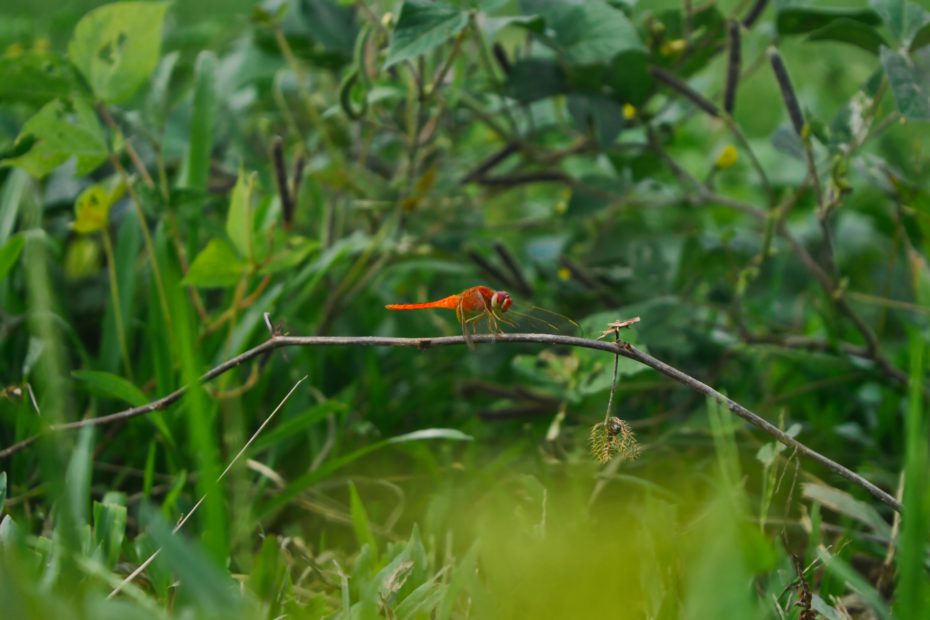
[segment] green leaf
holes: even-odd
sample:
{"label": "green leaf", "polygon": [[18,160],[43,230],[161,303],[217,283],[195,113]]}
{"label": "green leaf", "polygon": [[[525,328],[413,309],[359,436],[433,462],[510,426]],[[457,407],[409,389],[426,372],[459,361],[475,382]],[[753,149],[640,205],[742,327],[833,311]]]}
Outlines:
{"label": "green leaf", "polygon": [[301,0],[300,5],[301,13],[312,38],[322,44],[325,48],[340,53],[346,57],[351,57],[358,32],[355,17],[355,12],[351,7],[338,4],[332,0]]}
{"label": "green leaf", "polygon": [[212,239],[208,244],[195,258],[181,284],[203,288],[225,288],[235,285],[245,272],[246,266],[240,259],[233,248],[225,239]]}
{"label": "green leaf", "polygon": [[76,175],[83,176],[93,171],[107,158],[108,153],[102,130],[91,107],[82,100],[78,99],[68,103],[58,99],[48,103],[24,124],[18,138],[17,143],[31,136],[36,141],[30,150],[23,155],[2,161],[0,165],[12,165],[20,167],[36,178],[41,178],[74,156],[77,160]]}
{"label": "green leaf", "polygon": [[239,256],[251,258],[253,253],[252,246],[253,213],[251,206],[256,176],[255,172],[247,174],[240,169],[236,184],[233,190],[229,209],[227,214],[226,231]]}
{"label": "green leaf", "polygon": [[815,31],[808,37],[808,41],[833,41],[847,43],[861,48],[874,54],[878,54],[882,46],[886,46],[887,42],[875,27],[851,19],[843,18],[831,22],[822,28]]}
{"label": "green leaf", "polygon": [[621,105],[604,97],[573,94],[568,96],[568,109],[575,123],[583,133],[593,136],[601,147],[605,149],[614,142],[624,126]]}
{"label": "green leaf", "polygon": [[547,58],[531,58],[519,59],[513,64],[505,86],[507,95],[522,103],[528,103],[568,92],[569,86],[565,73],[561,65],[553,59]]}
{"label": "green leaf", "polygon": [[216,113],[216,55],[209,51],[203,51],[198,55],[195,69],[193,110],[190,131],[189,145],[186,164],[186,186],[201,192],[206,190],[213,144],[213,136]]}
{"label": "green leaf", "polygon": [[88,391],[100,397],[115,399],[128,403],[133,406],[141,406],[149,400],[141,390],[129,381],[117,375],[106,372],[89,370],[77,370],[72,372],[72,377],[81,382]]}
{"label": "green leaf", "polygon": [[285,248],[273,255],[270,260],[260,271],[261,274],[270,274],[292,269],[304,263],[309,256],[320,248],[319,242],[299,236],[289,236],[287,240],[288,247]]}
{"label": "green leaf", "polygon": [[2,511],[5,501],[7,494],[7,475],[5,471],[0,471],[0,511]]}
{"label": "green leaf", "polygon": [[279,445],[283,442],[292,441],[306,435],[304,431],[318,422],[333,414],[344,411],[348,408],[346,404],[337,400],[328,400],[290,417],[286,418],[278,423],[271,429],[261,435],[250,447],[250,454],[257,454],[272,446]]}
{"label": "green leaf", "polygon": [[905,44],[909,44],[920,29],[930,22],[930,13],[916,3],[905,0],[871,0],[870,5],[880,15],[882,20],[894,36]]}
{"label": "green leaf", "polygon": [[635,28],[622,11],[601,0],[589,0],[579,5],[561,6],[550,12],[547,20],[556,33],[555,40],[573,63],[585,64],[609,60],[619,53],[631,50],[645,50]]}
{"label": "green leaf", "polygon": [[0,65],[0,100],[10,103],[19,102],[40,106],[54,99],[67,97],[74,87],[74,77],[69,66],[56,56],[45,52],[28,51],[18,56],[4,58]]}
{"label": "green leaf", "polygon": [[218,617],[229,617],[242,603],[237,586],[228,574],[212,561],[197,542],[183,539],[181,535],[172,533],[171,528],[155,510],[145,506],[143,517],[146,527],[152,538],[162,549],[161,558],[175,574],[183,585],[188,596],[192,597],[199,607],[217,613]]}
{"label": "green leaf", "polygon": [[469,21],[467,13],[453,6],[427,0],[406,0],[403,5],[396,25],[393,31],[390,49],[385,64],[386,68],[403,61],[422,55],[449,41],[463,30]]}
{"label": "green leaf", "polygon": [[891,528],[876,510],[871,505],[856,499],[844,491],[825,485],[813,483],[804,483],[803,488],[804,497],[814,500],[833,511],[847,516],[858,521],[871,528],[878,535],[890,539]]}
{"label": "green leaf", "polygon": [[882,21],[878,13],[871,10],[819,8],[807,7],[787,7],[778,11],[776,25],[779,35],[783,36],[804,34],[824,28],[838,21],[846,22],[853,21],[863,25],[877,27],[881,25]]}
{"label": "green leaf", "polygon": [[25,237],[21,233],[13,236],[5,243],[0,248],[0,281],[3,281],[7,276],[12,268],[16,263],[22,251],[25,244]]}
{"label": "green leaf", "polygon": [[894,52],[887,48],[881,48],[881,61],[887,75],[898,110],[907,118],[917,120],[930,120],[930,51],[923,49],[909,55],[899,52]]}
{"label": "green leaf", "polygon": [[91,469],[94,427],[88,426],[80,429],[77,443],[71,454],[70,460],[65,473],[65,482],[69,507],[71,512],[71,516],[77,526],[88,524],[88,509],[90,502],[90,491],[92,475]]}
{"label": "green leaf", "polygon": [[88,13],[78,22],[68,49],[71,60],[85,78],[96,97],[108,103],[120,103],[132,96],[147,80],[157,65],[160,53],[163,23],[169,2],[117,2],[100,7]]}
{"label": "green leaf", "polygon": [[127,511],[124,499],[119,494],[110,492],[104,497],[103,502],[93,502],[94,537],[95,546],[108,568],[112,569],[117,563],[124,538],[127,518]]}
{"label": "green leaf", "polygon": [[629,103],[635,106],[641,106],[653,94],[655,87],[653,78],[648,70],[649,58],[646,53],[636,50],[629,50],[619,54],[612,60],[606,81],[612,88],[612,97],[624,103]]}
{"label": "green leaf", "polygon": [[882,596],[867,579],[863,577],[845,561],[833,554],[824,546],[819,546],[816,551],[818,558],[828,572],[838,577],[850,589],[860,595],[863,601],[874,611],[878,618],[887,619],[892,616],[887,604]]}
{"label": "green leaf", "polygon": [[377,542],[374,536],[368,516],[356,487],[350,480],[349,484],[350,498],[350,509],[352,524],[359,547],[367,544],[370,548],[372,552],[374,560],[377,564],[378,558],[378,549]]}

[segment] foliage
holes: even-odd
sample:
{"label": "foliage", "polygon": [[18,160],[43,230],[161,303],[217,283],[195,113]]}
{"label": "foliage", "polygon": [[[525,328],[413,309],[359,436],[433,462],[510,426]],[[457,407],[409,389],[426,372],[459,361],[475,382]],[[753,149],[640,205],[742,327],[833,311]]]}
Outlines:
{"label": "foliage", "polygon": [[[930,606],[926,338],[930,302],[927,122],[930,118],[930,12],[908,0],[837,3],[642,2],[603,0],[284,0],[250,3],[87,2],[51,9],[44,0],[0,8],[0,368],[0,491],[0,607],[12,617],[649,617],[925,617]],[[277,333],[366,336],[457,334],[458,323],[438,313],[388,313],[384,304],[443,297],[482,282],[573,320],[592,338],[618,319],[629,323],[618,335],[719,389],[902,499],[904,520],[857,488],[744,428],[741,420],[632,362],[589,350],[502,344],[466,348],[301,347],[275,351],[200,385],[201,374]],[[173,407],[77,431],[49,428],[145,405],[186,385],[193,385]],[[533,331],[563,330],[572,323],[546,313]],[[120,582],[157,552],[139,576]]]}

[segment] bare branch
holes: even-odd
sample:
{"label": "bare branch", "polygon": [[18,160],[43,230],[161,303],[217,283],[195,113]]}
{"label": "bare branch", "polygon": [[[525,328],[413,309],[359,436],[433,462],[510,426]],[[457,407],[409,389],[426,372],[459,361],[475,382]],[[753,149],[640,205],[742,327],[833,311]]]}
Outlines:
{"label": "bare branch", "polygon": [[[725,405],[728,410],[747,421],[775,439],[864,490],[878,500],[900,512],[901,504],[892,496],[858,474],[807,446],[758,415],[697,379],[647,354],[624,342],[614,343],[571,336],[533,333],[514,333],[510,334],[472,336],[472,341],[477,344],[514,343],[534,343],[595,349],[631,359],[651,368],[697,392],[710,397]],[[411,347],[424,350],[436,347],[465,345],[464,336],[424,338],[313,336],[308,337],[290,336],[275,336],[206,372],[200,380],[206,382],[252,359],[279,348],[295,346],[364,346]],[[69,430],[121,421],[163,409],[180,399],[187,388],[183,387],[151,403],[105,416],[63,424],[51,425],[46,429],[51,432]],[[21,450],[36,440],[38,436],[33,436],[0,451],[1,459]]]}

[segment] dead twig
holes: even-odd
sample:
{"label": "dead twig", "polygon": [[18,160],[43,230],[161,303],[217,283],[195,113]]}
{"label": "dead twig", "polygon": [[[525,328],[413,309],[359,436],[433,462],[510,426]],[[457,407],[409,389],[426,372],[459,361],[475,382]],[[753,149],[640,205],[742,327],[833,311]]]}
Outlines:
{"label": "dead twig", "polygon": [[[727,409],[798,453],[822,465],[835,474],[866,491],[876,499],[900,512],[902,504],[888,493],[846,467],[807,446],[755,413],[701,381],[624,342],[614,343],[565,335],[530,333],[475,335],[470,339],[477,344],[530,343],[586,348],[621,355],[651,368],[696,392],[710,397],[724,405]],[[268,340],[217,366],[202,375],[200,382],[207,382],[248,361],[276,349],[297,346],[379,346],[415,348],[425,350],[435,347],[465,345],[466,341],[463,335],[431,338],[418,338],[330,336],[272,336]],[[57,432],[113,423],[147,414],[167,407],[181,398],[187,390],[185,386],[153,402],[105,416],[45,427],[47,432]],[[38,439],[39,435],[34,435],[0,451],[0,458],[5,458],[22,450]]]}

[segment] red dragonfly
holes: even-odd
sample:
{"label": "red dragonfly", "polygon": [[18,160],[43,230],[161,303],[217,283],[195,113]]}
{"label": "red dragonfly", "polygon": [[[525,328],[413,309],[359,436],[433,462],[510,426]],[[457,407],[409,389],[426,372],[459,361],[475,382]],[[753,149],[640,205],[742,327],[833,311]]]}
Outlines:
{"label": "red dragonfly", "polygon": [[[470,349],[474,349],[472,335],[476,333],[478,324],[487,318],[490,333],[503,334],[501,324],[520,328],[534,325],[549,331],[570,333],[579,327],[577,323],[565,316],[535,306],[519,304],[520,311],[513,309],[513,298],[505,291],[497,291],[485,286],[474,286],[460,293],[431,302],[408,304],[392,304],[384,306],[390,310],[454,309],[465,339]],[[540,313],[549,317],[542,319]]]}
{"label": "red dragonfly", "polygon": [[515,325],[513,321],[503,316],[513,304],[510,294],[504,291],[494,291],[488,287],[479,285],[470,288],[458,294],[453,295],[431,302],[408,304],[391,304],[384,306],[390,310],[453,309],[454,309],[466,341],[470,348],[474,347],[470,336],[476,331],[477,323],[487,317],[491,333],[503,333],[500,324]]}

